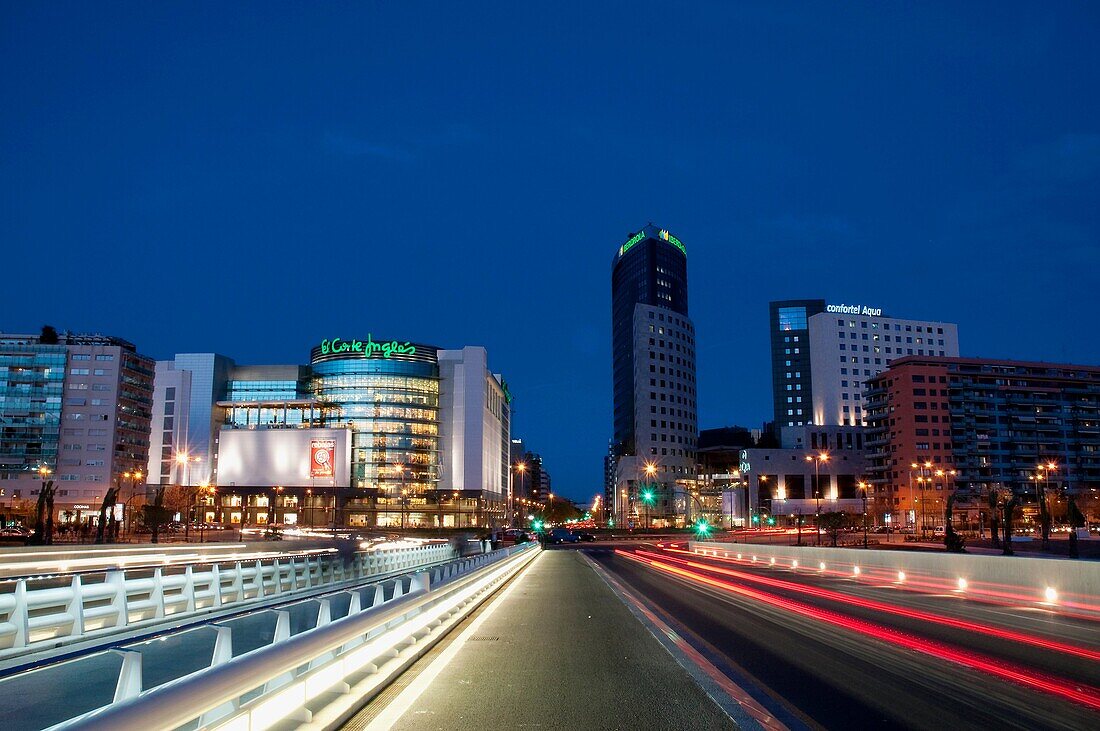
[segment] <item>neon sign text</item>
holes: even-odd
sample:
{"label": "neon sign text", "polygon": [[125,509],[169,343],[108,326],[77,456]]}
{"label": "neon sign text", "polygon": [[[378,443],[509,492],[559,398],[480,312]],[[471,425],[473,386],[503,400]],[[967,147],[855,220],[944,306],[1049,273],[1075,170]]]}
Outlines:
{"label": "neon sign text", "polygon": [[390,358],[395,355],[412,355],[416,353],[416,348],[408,341],[401,343],[397,341],[375,342],[369,333],[367,340],[344,340],[337,338],[323,340],[320,345],[321,353],[325,355],[343,353],[357,354],[366,357],[377,357]]}

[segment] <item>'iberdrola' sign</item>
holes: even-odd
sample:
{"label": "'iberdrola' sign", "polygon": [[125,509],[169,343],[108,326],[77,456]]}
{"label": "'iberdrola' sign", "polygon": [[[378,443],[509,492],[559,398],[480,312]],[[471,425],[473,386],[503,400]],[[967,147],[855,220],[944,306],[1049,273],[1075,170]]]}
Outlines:
{"label": "'iberdrola' sign", "polygon": [[345,353],[359,355],[366,357],[377,357],[390,358],[395,355],[412,355],[416,353],[416,348],[408,341],[401,343],[397,341],[377,342],[375,342],[369,333],[367,340],[345,340],[337,338],[323,340],[320,345],[322,355]]}

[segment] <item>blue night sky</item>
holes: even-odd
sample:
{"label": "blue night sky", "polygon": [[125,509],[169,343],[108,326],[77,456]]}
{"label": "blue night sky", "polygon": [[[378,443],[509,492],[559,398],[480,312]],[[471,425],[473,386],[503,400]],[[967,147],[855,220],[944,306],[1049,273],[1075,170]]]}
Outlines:
{"label": "blue night sky", "polygon": [[49,322],[60,329],[118,334],[156,358],[187,351],[218,351],[245,363],[307,363],[310,345],[332,335],[406,339],[443,345],[483,344],[517,396],[514,433],[544,455],[558,491],[586,500],[601,488],[601,460],[611,428],[609,273],[612,254],[628,235],[650,220],[682,238],[689,252],[690,310],[698,331],[700,426],[758,425],[770,417],[767,301],[809,296],[882,307],[887,314],[958,321],[964,355],[1100,363],[1096,323],[1100,248],[1100,9],[1093,3],[594,3],[526,3],[5,3],[0,10],[0,225],[3,259],[0,330],[29,331]]}

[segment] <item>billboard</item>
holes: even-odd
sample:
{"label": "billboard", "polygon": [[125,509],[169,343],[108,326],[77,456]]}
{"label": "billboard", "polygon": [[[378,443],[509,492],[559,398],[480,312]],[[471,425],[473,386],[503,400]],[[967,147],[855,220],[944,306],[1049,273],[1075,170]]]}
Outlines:
{"label": "billboard", "polygon": [[334,470],[336,441],[332,439],[310,439],[310,477],[330,479],[334,477]]}

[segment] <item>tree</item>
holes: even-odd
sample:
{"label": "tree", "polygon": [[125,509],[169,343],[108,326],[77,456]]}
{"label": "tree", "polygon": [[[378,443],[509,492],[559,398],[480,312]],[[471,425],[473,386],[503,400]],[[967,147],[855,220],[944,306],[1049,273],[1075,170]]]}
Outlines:
{"label": "tree", "polygon": [[1013,550],[1011,545],[1011,541],[1013,532],[1013,521],[1015,509],[1019,501],[1018,495],[1012,494],[1010,498],[1004,502],[1001,521],[1002,525],[1003,542],[1002,549],[1003,555],[1013,555]]}
{"label": "tree", "polygon": [[110,542],[114,532],[114,507],[117,502],[117,498],[120,488],[116,485],[108,489],[101,505],[95,540],[95,544],[101,544],[105,542],[105,530],[106,532],[106,541]]}
{"label": "tree", "polygon": [[167,486],[162,485],[155,488],[153,502],[142,506],[144,524],[150,529],[152,534],[151,543],[159,543],[159,533],[160,527],[169,521],[174,512],[164,506],[164,499]]}
{"label": "tree", "polygon": [[840,531],[849,524],[849,517],[846,513],[840,512],[828,512],[819,514],[818,519],[818,524],[824,531],[829,538],[833,547],[837,546]]}
{"label": "tree", "polygon": [[997,548],[1001,547],[1000,535],[999,506],[999,496],[997,491],[991,488],[987,496],[989,510],[988,511],[990,534],[993,547]]}
{"label": "tree", "polygon": [[946,551],[954,553],[964,553],[964,538],[955,532],[953,525],[953,507],[957,494],[953,491],[948,497],[946,501],[945,514],[945,537],[944,539]]}
{"label": "tree", "polygon": [[1067,493],[1067,519],[1070,526],[1069,543],[1070,558],[1078,558],[1079,556],[1077,529],[1085,526],[1085,516],[1077,506],[1076,497],[1072,494]]}
{"label": "tree", "polygon": [[59,336],[55,328],[50,325],[43,325],[41,329],[40,338],[40,343],[50,345],[59,344]]}
{"label": "tree", "polygon": [[50,480],[44,483],[39,493],[36,509],[36,517],[35,530],[29,543],[36,545],[51,545],[53,536],[53,523],[54,481]]}

